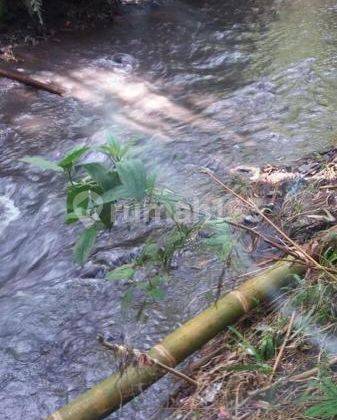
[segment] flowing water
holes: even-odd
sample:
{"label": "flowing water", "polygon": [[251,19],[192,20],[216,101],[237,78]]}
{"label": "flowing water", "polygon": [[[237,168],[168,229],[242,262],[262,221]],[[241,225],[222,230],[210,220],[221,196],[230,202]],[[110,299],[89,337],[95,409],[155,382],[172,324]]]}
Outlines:
{"label": "flowing water", "polygon": [[[128,310],[121,309],[121,297],[125,291],[125,284],[112,284],[104,280],[105,271],[130,260],[141,248],[149,233],[159,228],[155,225],[134,226],[130,230],[121,224],[100,239],[96,252],[84,268],[78,268],[72,260],[72,249],[78,229],[64,225],[64,184],[58,175],[33,169],[18,160],[26,155],[41,155],[56,159],[76,144],[96,145],[103,142],[108,131],[120,139],[137,138],[135,151],[151,168],[156,167],[161,182],[189,198],[209,202],[222,193],[199,171],[201,166],[209,168],[223,177],[232,166],[288,162],[307,153],[335,145],[337,138],[337,101],[334,89],[337,84],[337,0],[233,1],[178,1],[172,0],[130,8],[109,27],[85,34],[65,34],[21,53],[25,60],[21,65],[43,78],[55,80],[66,88],[67,94],[63,97],[36,91],[4,79],[0,79],[0,209],[1,261],[0,284],[0,415],[1,419],[40,419],[114,371],[114,359],[97,341],[97,334],[102,331],[116,342],[126,341],[136,347],[147,348],[207,304],[201,295],[215,284],[222,267],[215,258],[195,256],[190,250],[182,253],[172,270],[165,301],[145,309],[146,320],[136,320],[137,306],[134,302]],[[112,417],[149,418],[166,398],[169,391],[167,378]],[[252,268],[252,262],[241,251],[241,269]]]}

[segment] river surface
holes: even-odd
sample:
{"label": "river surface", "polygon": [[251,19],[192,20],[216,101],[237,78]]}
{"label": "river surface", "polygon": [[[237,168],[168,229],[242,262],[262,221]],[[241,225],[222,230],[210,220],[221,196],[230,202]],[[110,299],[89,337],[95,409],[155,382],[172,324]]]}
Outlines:
{"label": "river surface", "polygon": [[[126,285],[104,281],[105,271],[130,260],[141,248],[150,232],[159,227],[151,225],[127,227],[120,225],[100,239],[95,253],[85,267],[79,269],[72,260],[72,248],[79,229],[64,225],[64,183],[59,175],[34,169],[18,160],[26,155],[41,155],[55,160],[76,144],[96,145],[103,143],[108,132],[121,139],[137,138],[135,152],[152,168],[156,168],[160,182],[191,199],[209,201],[222,194],[198,169],[205,166],[223,177],[233,166],[289,162],[307,153],[335,146],[337,141],[337,0],[241,1],[172,1],[127,9],[112,25],[90,33],[64,34],[28,50],[21,49],[26,62],[18,64],[44,79],[51,79],[64,86],[67,92],[64,98],[34,90],[8,80],[0,79],[0,261],[0,415],[1,419],[41,419],[112,372],[115,367],[114,358],[97,342],[97,334],[102,332],[118,343],[123,341],[145,350],[185,320],[197,313],[207,304],[203,293],[216,284],[221,267],[216,258],[195,255],[189,249],[181,254],[172,270],[165,300],[147,308],[145,317],[137,321],[137,304],[133,302],[127,310],[121,307],[121,298]],[[168,397],[170,383],[165,379],[110,418],[149,419]],[[239,257],[242,271],[255,267],[242,250]]]}

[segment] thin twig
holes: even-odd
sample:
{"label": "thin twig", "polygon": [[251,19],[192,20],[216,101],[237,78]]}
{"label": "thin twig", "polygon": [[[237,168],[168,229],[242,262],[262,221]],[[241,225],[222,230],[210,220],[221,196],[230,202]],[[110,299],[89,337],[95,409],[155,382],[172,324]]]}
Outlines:
{"label": "thin twig", "polygon": [[292,251],[289,247],[285,247],[278,243],[267,237],[263,234],[251,228],[240,223],[234,222],[226,219],[226,223],[233,226],[243,229],[251,233],[256,236],[260,237],[263,241],[280,250],[287,254],[294,256],[296,258],[298,258],[298,254]]}
{"label": "thin twig", "polygon": [[215,182],[222,186],[225,190],[233,195],[245,204],[251,208],[255,211],[270,225],[287,241],[294,247],[295,247],[302,257],[310,261],[317,267],[324,272],[331,278],[335,281],[337,281],[337,277],[332,274],[324,267],[320,264],[311,256],[299,245],[294,241],[287,235],[270,219],[259,209],[257,205],[250,200],[248,200],[243,197],[225,184],[210,171],[206,170],[208,171],[204,171],[207,175],[211,177]]}
{"label": "thin twig", "polygon": [[[298,374],[287,377],[280,378],[276,381],[267,385],[262,388],[250,392],[248,396],[245,400],[240,403],[239,408],[245,405],[248,401],[257,396],[280,384],[285,384],[291,382],[297,382],[304,381],[310,378],[319,372],[319,368],[316,367]],[[337,364],[337,356],[328,361],[328,366],[330,367]]]}
{"label": "thin twig", "polygon": [[[318,373],[319,369],[318,367],[311,369],[299,374],[291,376],[288,380],[290,382],[296,382],[305,380]],[[328,365],[329,367],[337,363],[337,357],[335,357],[328,361]]]}
{"label": "thin twig", "polygon": [[273,368],[269,381],[271,382],[277,369],[282,357],[287,343],[289,338],[292,327],[294,322],[295,316],[295,311],[294,311],[289,322],[285,337],[278,354],[274,364]]}
{"label": "thin twig", "polygon": [[336,189],[337,187],[337,185],[322,185],[324,186],[320,186],[319,189]]}

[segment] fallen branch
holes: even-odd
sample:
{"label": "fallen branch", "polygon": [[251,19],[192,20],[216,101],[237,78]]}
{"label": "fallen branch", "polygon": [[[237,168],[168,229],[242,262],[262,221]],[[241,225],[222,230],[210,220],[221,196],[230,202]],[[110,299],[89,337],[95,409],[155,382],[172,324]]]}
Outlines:
{"label": "fallen branch", "polygon": [[298,254],[290,249],[291,248],[282,245],[269,238],[263,234],[259,232],[254,230],[254,229],[240,223],[234,222],[227,219],[226,218],[226,223],[233,226],[247,231],[256,236],[261,238],[263,241],[285,253],[285,254],[293,256],[294,258],[298,258]]}
{"label": "fallen branch", "polygon": [[38,81],[34,79],[27,75],[25,75],[17,71],[10,70],[4,69],[0,69],[0,76],[1,76],[20,82],[29,86],[55,94],[62,96],[64,92],[59,88],[54,86],[53,85]]}
{"label": "fallen branch", "polygon": [[337,189],[337,185],[335,184],[331,185],[324,185],[319,187],[319,189]]}
{"label": "fallen branch", "polygon": [[272,382],[274,376],[281,360],[287,343],[292,329],[295,318],[295,311],[294,311],[289,322],[285,337],[278,354],[274,364],[273,367],[272,373],[270,377],[270,382]]}
{"label": "fallen branch", "polygon": [[226,191],[230,193],[256,212],[271,226],[291,245],[298,251],[299,256],[306,260],[311,262],[315,266],[327,274],[334,282],[337,281],[337,277],[331,273],[325,267],[320,264],[310,255],[298,244],[294,241],[287,235],[270,219],[259,209],[257,205],[250,200],[243,197],[225,184],[210,171],[207,170],[202,171],[209,176],[217,183]]}
{"label": "fallen branch", "polygon": [[[260,232],[254,230],[254,229],[242,224],[235,222],[226,219],[226,223],[232,226],[245,230],[258,237],[273,247],[278,249],[283,252],[287,255],[292,256],[296,262],[301,263],[310,268],[314,270],[322,270],[321,264],[318,268],[315,263],[314,266],[304,259],[299,257],[298,253],[293,251],[290,247],[282,245],[276,242],[270,238],[266,236]],[[326,271],[333,274],[337,274],[337,270],[329,267],[323,267]],[[274,258],[270,261],[281,261],[285,259],[279,258]]]}

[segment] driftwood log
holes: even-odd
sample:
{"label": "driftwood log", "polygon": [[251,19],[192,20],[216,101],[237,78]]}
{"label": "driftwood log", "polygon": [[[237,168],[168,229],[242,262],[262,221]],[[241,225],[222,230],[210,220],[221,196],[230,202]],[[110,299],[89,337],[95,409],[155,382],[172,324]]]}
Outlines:
{"label": "driftwood log", "polygon": [[3,69],[0,68],[0,76],[8,78],[22,83],[35,88],[38,89],[46,91],[54,94],[62,96],[64,92],[58,87],[51,85],[51,84],[38,81],[29,76],[13,70]]}
{"label": "driftwood log", "polygon": [[[304,276],[308,268],[305,264],[295,261],[292,256],[287,259],[280,261],[270,268],[245,282],[235,290],[227,294],[200,314],[186,323],[169,335],[162,341],[150,349],[148,353],[150,357],[170,367],[174,367],[200,348],[228,326],[234,323],[242,316],[265,300],[269,300],[278,295],[280,289],[290,283],[294,275]],[[155,365],[150,366],[130,366],[123,371],[115,373],[50,416],[47,420],[94,420],[104,418],[140,393],[160,378],[165,375],[166,371]],[[337,227],[333,227],[317,239],[312,240],[305,248],[317,259],[328,247],[337,249]]]}

